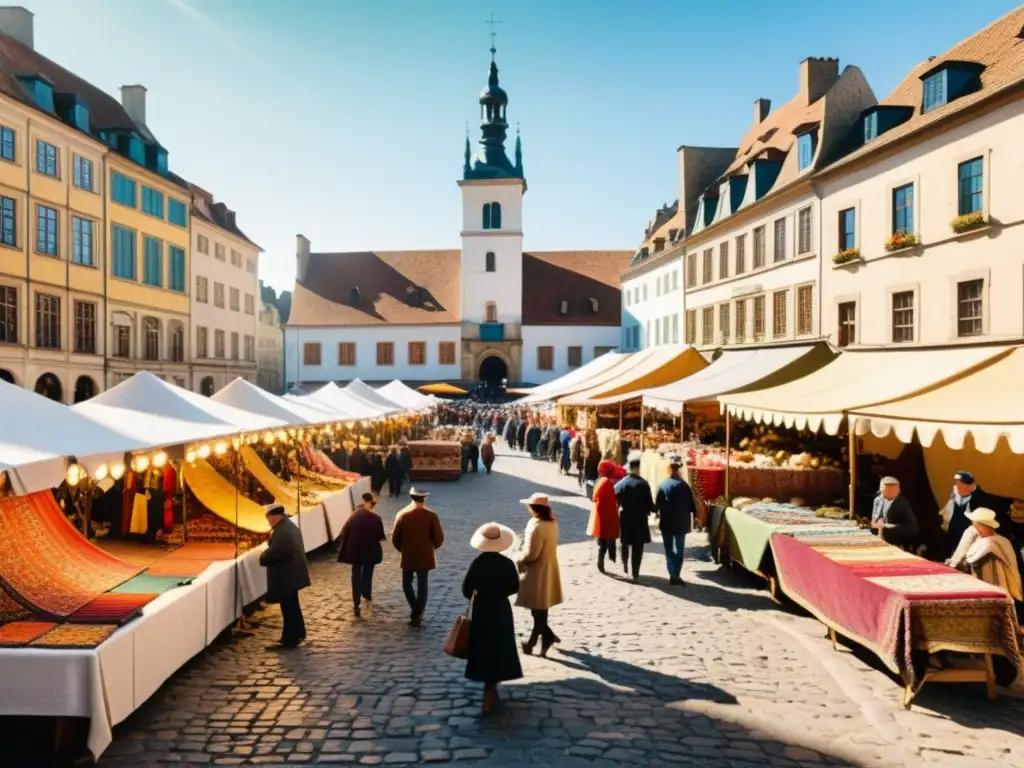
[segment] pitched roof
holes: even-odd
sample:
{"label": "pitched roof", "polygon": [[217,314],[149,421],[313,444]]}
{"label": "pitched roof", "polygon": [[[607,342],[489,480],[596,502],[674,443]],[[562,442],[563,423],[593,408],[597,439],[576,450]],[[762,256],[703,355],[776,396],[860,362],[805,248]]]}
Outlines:
{"label": "pitched roof", "polygon": [[[939,56],[930,59],[915,66],[890,95],[880,102],[880,106],[904,106],[913,108],[913,115],[909,120],[888,130],[827,168],[826,173],[891,144],[941,120],[957,114],[1000,92],[1024,81],[1024,6],[1020,6]],[[981,86],[977,91],[964,95],[922,115],[923,87],[921,78],[945,63],[954,61],[976,63],[984,66],[980,76]]]}
{"label": "pitched roof", "polygon": [[235,212],[231,210],[223,203],[215,203],[213,194],[193,183],[186,182],[193,194],[193,199],[191,208],[193,215],[208,223],[236,236],[259,249],[260,247],[251,240],[237,225],[235,218]]}
{"label": "pitched roof", "polygon": [[740,142],[737,154],[724,173],[723,177],[746,174],[750,162],[764,153],[787,153],[795,141],[794,129],[804,125],[820,122],[824,111],[825,98],[823,96],[810,104],[806,104],[806,94],[798,93],[794,98],[769,114],[764,121],[750,127]]}
{"label": "pitched roof", "polygon": [[[523,254],[523,272],[522,325],[583,326],[618,326],[621,321],[621,273],[628,265],[633,251],[563,251],[559,252],[531,252]],[[562,302],[567,302],[566,313],[562,313]]]}

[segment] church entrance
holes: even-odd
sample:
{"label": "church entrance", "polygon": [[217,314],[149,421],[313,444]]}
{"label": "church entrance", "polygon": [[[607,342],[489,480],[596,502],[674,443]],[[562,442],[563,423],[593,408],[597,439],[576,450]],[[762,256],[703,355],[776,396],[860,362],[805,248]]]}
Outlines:
{"label": "church entrance", "polygon": [[481,361],[478,375],[478,379],[490,389],[500,389],[505,381],[508,377],[508,368],[504,360],[500,357],[496,355],[491,355],[486,357]]}

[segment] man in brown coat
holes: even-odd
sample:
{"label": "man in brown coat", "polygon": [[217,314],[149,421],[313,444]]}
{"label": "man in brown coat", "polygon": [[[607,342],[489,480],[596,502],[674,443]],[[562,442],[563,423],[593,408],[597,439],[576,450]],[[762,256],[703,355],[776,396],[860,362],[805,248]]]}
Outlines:
{"label": "man in brown coat", "polygon": [[[425,506],[426,493],[414,487],[410,489],[411,504],[397,514],[392,533],[392,543],[401,554],[401,561],[403,589],[411,610],[410,624],[415,627],[420,625],[427,601],[428,591],[428,572],[436,568],[435,551],[443,545],[444,536],[438,515]],[[415,592],[413,588],[414,575],[417,583]]]}

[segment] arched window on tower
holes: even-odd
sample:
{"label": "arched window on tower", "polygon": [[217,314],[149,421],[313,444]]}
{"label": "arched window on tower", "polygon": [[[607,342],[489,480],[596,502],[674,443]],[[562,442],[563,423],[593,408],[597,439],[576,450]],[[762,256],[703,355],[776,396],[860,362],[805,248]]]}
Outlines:
{"label": "arched window on tower", "polygon": [[487,252],[485,256],[485,272],[496,272],[496,258],[494,252]]}
{"label": "arched window on tower", "polygon": [[499,202],[490,202],[483,205],[482,216],[482,229],[501,229],[501,207]]}
{"label": "arched window on tower", "polygon": [[485,306],[485,322],[490,323],[496,323],[498,320],[497,307],[495,302],[487,302]]}

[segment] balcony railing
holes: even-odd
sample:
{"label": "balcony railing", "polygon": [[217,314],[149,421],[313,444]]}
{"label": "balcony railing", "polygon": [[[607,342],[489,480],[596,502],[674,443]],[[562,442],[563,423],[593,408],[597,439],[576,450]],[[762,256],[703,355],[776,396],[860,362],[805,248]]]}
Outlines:
{"label": "balcony railing", "polygon": [[480,323],[480,340],[487,342],[499,342],[504,341],[505,336],[503,323]]}

